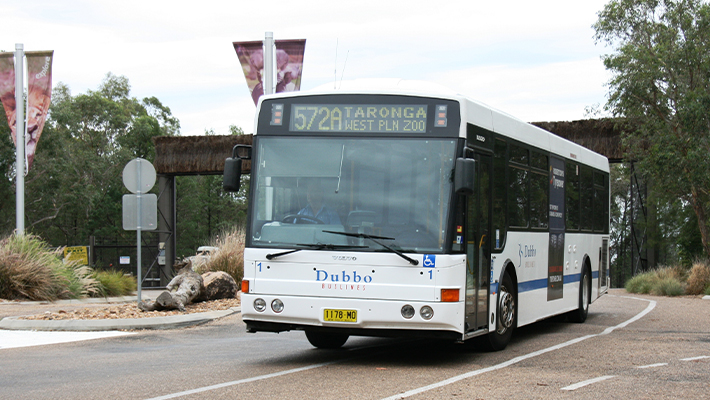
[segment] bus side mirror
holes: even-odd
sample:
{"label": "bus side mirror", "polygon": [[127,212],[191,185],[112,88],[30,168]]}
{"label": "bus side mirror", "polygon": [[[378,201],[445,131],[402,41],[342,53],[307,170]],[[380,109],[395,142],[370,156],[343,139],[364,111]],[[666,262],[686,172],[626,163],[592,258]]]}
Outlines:
{"label": "bus side mirror", "polygon": [[[225,191],[232,192],[238,192],[240,188],[241,180],[242,165],[243,159],[251,159],[251,146],[237,144],[233,149],[232,157],[225,160],[225,164],[223,178],[223,187]],[[237,152],[239,148],[245,148],[248,150],[247,155],[243,157],[238,155]]]}
{"label": "bus side mirror", "polygon": [[466,158],[457,158],[455,163],[454,180],[454,186],[456,194],[465,195],[471,195],[474,193],[475,173],[475,160]]}

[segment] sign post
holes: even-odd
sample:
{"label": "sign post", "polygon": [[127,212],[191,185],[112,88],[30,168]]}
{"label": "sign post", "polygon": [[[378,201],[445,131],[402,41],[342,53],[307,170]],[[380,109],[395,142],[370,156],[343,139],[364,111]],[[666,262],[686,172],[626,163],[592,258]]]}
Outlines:
{"label": "sign post", "polygon": [[123,173],[123,181],[126,188],[134,194],[123,196],[123,226],[124,230],[137,230],[137,295],[138,303],[142,300],[141,293],[142,285],[141,230],[155,230],[157,227],[157,195],[147,193],[154,186],[156,178],[156,173],[152,164],[147,160],[140,158],[136,158],[128,163],[124,168]]}

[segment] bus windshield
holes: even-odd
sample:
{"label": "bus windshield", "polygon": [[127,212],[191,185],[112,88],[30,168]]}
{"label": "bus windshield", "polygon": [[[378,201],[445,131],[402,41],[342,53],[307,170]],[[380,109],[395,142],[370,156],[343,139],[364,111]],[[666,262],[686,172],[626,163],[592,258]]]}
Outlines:
{"label": "bus windshield", "polygon": [[264,136],[258,137],[256,157],[252,165],[253,194],[249,245],[259,247],[299,249],[324,249],[345,248],[357,251],[387,251],[393,249],[404,252],[435,253],[444,251],[450,200],[452,195],[451,178],[455,158],[456,142],[450,139],[330,138]]}

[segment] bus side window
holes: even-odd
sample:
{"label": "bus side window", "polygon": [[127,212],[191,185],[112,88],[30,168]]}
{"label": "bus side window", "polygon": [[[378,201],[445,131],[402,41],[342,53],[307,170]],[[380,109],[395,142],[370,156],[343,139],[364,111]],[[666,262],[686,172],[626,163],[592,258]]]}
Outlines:
{"label": "bus side window", "polygon": [[609,194],[608,179],[605,173],[598,171],[594,171],[594,232],[608,232],[609,210],[609,203],[608,205]]}
{"label": "bus side window", "polygon": [[589,167],[581,166],[581,181],[580,179],[581,187],[581,229],[585,231],[591,231],[593,227],[593,176],[592,169]]}
{"label": "bus side window", "polygon": [[578,231],[580,228],[580,193],[579,168],[577,164],[568,161],[566,164],[565,182],[566,190],[566,204],[565,208],[566,216],[566,231]]}
{"label": "bus side window", "polygon": [[508,182],[508,224],[512,227],[525,228],[529,227],[529,211],[530,177],[528,149],[512,144],[509,147]]}
{"label": "bus side window", "polygon": [[531,164],[530,211],[530,227],[534,229],[545,229],[548,227],[549,210],[549,190],[550,188],[548,166],[548,156],[536,151],[532,151]]}

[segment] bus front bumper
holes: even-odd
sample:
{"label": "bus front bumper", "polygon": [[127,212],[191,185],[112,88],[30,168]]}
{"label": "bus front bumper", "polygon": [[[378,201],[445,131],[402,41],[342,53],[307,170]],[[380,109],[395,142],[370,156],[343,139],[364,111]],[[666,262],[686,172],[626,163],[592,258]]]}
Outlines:
{"label": "bus front bumper", "polygon": [[[248,332],[277,332],[297,330],[330,331],[362,336],[390,336],[443,337],[457,339],[462,337],[464,328],[464,302],[433,302],[390,300],[373,300],[365,299],[262,295],[256,294],[242,294],[242,319],[246,323]],[[329,321],[328,315],[333,315],[333,311],[348,315],[349,321]],[[421,311],[424,306],[430,306],[434,314],[429,320],[423,317]],[[407,305],[414,309],[414,315],[409,318],[402,316],[402,308]],[[283,309],[278,313],[271,306],[277,298],[283,305]],[[254,304],[258,302],[265,306],[263,311],[257,311]]]}

